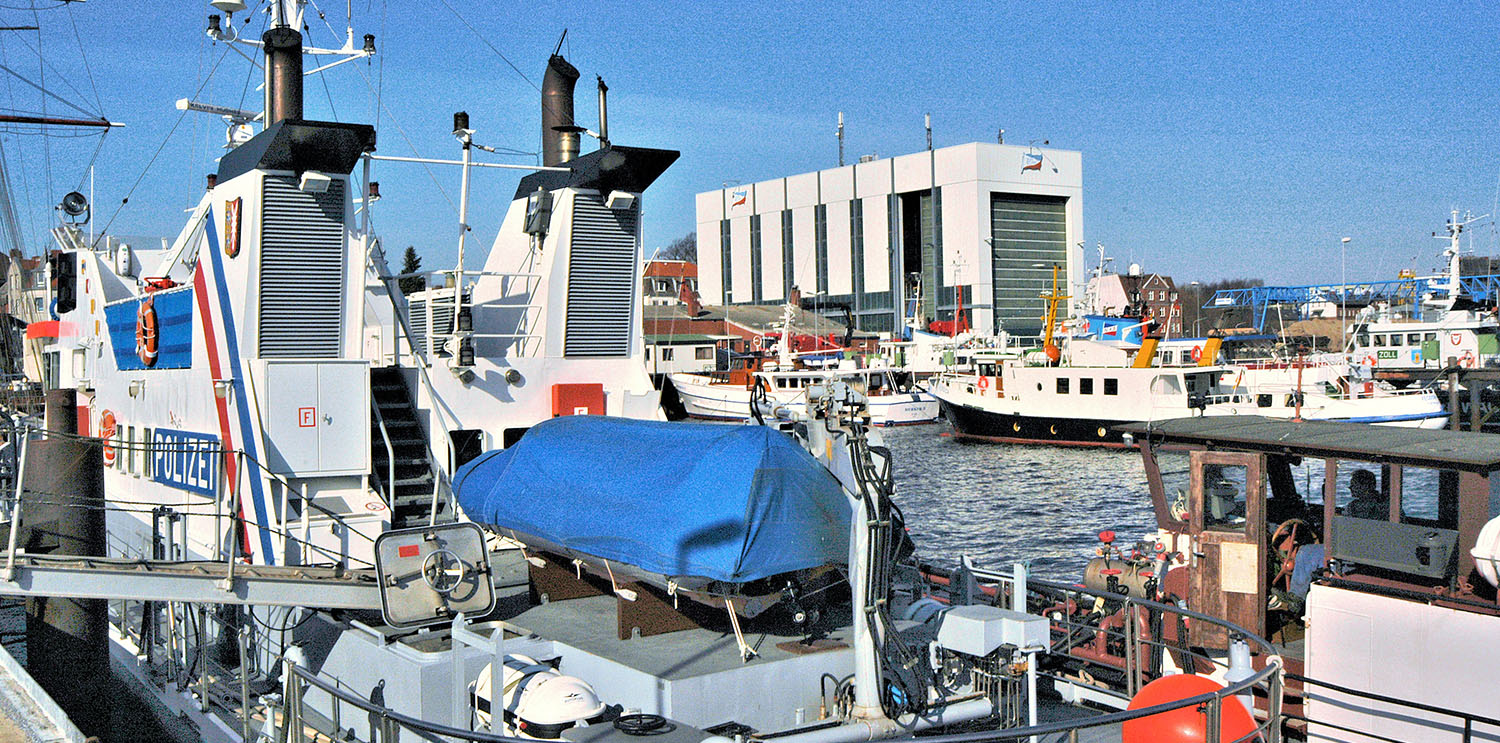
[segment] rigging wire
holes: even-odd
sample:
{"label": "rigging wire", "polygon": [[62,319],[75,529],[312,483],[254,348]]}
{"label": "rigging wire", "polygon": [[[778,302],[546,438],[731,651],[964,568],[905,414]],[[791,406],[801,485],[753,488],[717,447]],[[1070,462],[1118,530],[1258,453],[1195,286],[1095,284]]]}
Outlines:
{"label": "rigging wire", "polygon": [[[39,47],[32,47],[23,36],[17,36],[16,38],[33,53],[37,56],[44,68],[51,71],[55,78],[60,79],[63,85],[73,93],[79,100],[87,100],[87,95],[71,83],[63,73],[53,66],[43,58]],[[86,114],[92,117],[103,118],[101,106],[98,113],[85,111]]]}
{"label": "rigging wire", "polygon": [[88,60],[85,47],[82,41],[71,3],[66,6],[68,10],[68,15],[79,49],[79,54],[85,68],[86,74],[93,92],[96,106],[101,113],[105,110],[99,93],[96,82],[92,74],[91,67]]}
{"label": "rigging wire", "polygon": [[39,84],[28,79],[8,66],[0,64],[0,69],[39,91],[44,95],[42,115],[47,115],[46,106],[46,98],[52,98],[77,111],[91,118],[101,119],[105,118],[77,105],[48,90],[44,86],[46,77],[42,77],[43,83]]}
{"label": "rigging wire", "polygon": [[[110,227],[161,153],[170,139],[182,122],[188,111],[183,110],[178,117],[140,173],[136,178],[96,238],[93,245],[97,246],[99,241],[105,237]],[[211,79],[214,71],[227,55],[229,50],[226,48],[208,75],[191,97],[196,98]]]}
{"label": "rigging wire", "polygon": [[[45,58],[42,51],[43,46],[39,15],[33,5],[33,15],[37,31],[37,56],[39,77],[41,85],[36,87],[44,93],[42,100],[44,117],[47,112],[47,100],[46,96],[49,92],[45,90],[46,78],[45,74],[46,66]],[[50,139],[44,136],[43,141],[44,156],[43,165],[46,190],[44,196],[55,194],[52,175],[50,147]]]}

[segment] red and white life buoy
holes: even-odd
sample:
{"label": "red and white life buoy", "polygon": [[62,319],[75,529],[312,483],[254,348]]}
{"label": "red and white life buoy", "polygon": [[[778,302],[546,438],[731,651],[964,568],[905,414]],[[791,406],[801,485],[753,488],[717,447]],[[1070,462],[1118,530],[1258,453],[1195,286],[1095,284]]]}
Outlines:
{"label": "red and white life buoy", "polygon": [[1475,363],[1475,357],[1471,351],[1465,351],[1464,355],[1461,357],[1460,362],[1463,367],[1468,368],[1473,368]]}
{"label": "red and white life buoy", "polygon": [[159,324],[157,314],[154,308],[153,298],[148,296],[139,304],[136,332],[136,353],[142,364],[147,367],[152,367],[157,362],[159,339]]}
{"label": "red and white life buoy", "polygon": [[1202,352],[1202,346],[1194,346],[1191,350],[1191,358],[1193,362],[1198,362],[1201,360]]}
{"label": "red and white life buoy", "polygon": [[1377,359],[1372,355],[1367,354],[1361,361],[1362,365],[1372,367],[1377,364]]}
{"label": "red and white life buoy", "polygon": [[978,378],[977,384],[980,390],[983,391],[987,390],[989,386],[989,382],[988,377],[980,375]]}
{"label": "red and white life buoy", "polygon": [[751,342],[752,348],[757,351],[762,350],[764,341],[763,336],[757,335],[752,337]]}
{"label": "red and white life buoy", "polygon": [[101,451],[103,463],[106,467],[113,466],[116,460],[116,451],[112,443],[117,431],[117,421],[112,411],[106,409],[101,413],[99,427],[99,436],[102,441]]}

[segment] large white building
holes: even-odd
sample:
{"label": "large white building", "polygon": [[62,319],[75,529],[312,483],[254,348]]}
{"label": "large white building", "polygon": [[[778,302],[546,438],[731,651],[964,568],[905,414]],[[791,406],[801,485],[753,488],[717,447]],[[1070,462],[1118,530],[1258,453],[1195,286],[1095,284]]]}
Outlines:
{"label": "large white building", "polygon": [[[1082,282],[1082,193],[1081,154],[1075,151],[986,143],[971,143],[701,193],[697,197],[699,289],[706,304],[772,303],[784,300],[795,285],[805,297],[822,295],[822,302],[848,304],[862,330],[896,332],[904,304],[921,286],[920,317],[925,321],[951,319],[958,303],[955,288],[961,286],[964,313],[978,331],[1003,329],[1018,337],[1037,334],[1044,308],[1040,293],[1051,288],[1052,265],[1061,266],[1060,291]],[[932,231],[934,210],[940,230]]]}

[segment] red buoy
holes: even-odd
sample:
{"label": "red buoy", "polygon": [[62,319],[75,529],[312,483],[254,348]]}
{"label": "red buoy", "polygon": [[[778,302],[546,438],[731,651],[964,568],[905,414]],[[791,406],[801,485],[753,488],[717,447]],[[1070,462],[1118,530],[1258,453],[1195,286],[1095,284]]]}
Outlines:
{"label": "red buoy", "polygon": [[[1122,743],[1206,743],[1206,713],[1201,705],[1190,705],[1177,709],[1127,721],[1122,726]],[[1146,685],[1132,699],[1126,709],[1135,710],[1170,703],[1223,689],[1223,685],[1206,677],[1188,674],[1181,674],[1162,677]],[[1232,696],[1223,699],[1218,743],[1226,743],[1243,739],[1255,732],[1255,720],[1238,698]]]}

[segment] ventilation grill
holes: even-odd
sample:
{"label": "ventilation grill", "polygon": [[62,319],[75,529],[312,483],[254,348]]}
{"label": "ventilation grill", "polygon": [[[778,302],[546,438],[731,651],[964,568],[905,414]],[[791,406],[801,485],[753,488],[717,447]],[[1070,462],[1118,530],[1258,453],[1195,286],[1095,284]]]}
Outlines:
{"label": "ventilation grill", "polygon": [[345,181],[334,179],[323,194],[300,191],[294,178],[270,175],[263,180],[263,200],[259,297],[259,356],[265,358],[327,358],[340,356],[344,311],[345,243],[344,208]]}
{"label": "ventilation grill", "polygon": [[424,359],[428,356],[427,337],[428,320],[427,303],[425,299],[416,299],[408,298],[408,305],[409,314],[408,318],[412,339],[412,345]]}
{"label": "ventilation grill", "polygon": [[[425,289],[419,297],[408,297],[408,319],[414,346],[425,359],[430,356],[445,357],[450,355],[444,348],[446,337],[454,332],[453,289]],[[472,302],[472,290],[465,290],[465,302]]]}
{"label": "ventilation grill", "polygon": [[597,195],[575,195],[570,256],[564,355],[572,357],[616,357],[628,355],[634,318],[635,271],[637,260],[637,204],[626,210],[610,210]]}

